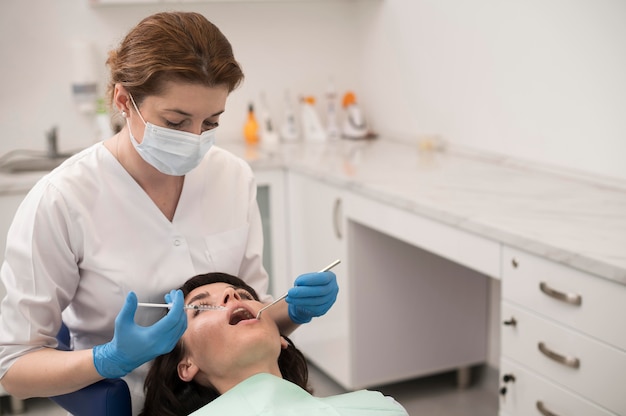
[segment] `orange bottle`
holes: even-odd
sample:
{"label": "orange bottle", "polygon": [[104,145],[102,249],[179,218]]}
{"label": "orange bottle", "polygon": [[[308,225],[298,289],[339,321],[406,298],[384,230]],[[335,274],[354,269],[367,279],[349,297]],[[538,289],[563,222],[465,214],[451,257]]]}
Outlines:
{"label": "orange bottle", "polygon": [[246,122],[244,126],[243,132],[246,144],[251,145],[256,145],[259,141],[259,126],[255,117],[254,112],[253,104],[249,104],[248,117]]}

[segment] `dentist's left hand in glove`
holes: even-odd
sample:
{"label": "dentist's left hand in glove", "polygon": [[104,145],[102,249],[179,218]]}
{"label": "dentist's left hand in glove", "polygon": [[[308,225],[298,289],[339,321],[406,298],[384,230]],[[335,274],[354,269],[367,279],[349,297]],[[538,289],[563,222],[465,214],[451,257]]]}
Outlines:
{"label": "dentist's left hand in glove", "polygon": [[309,323],[313,317],[318,317],[323,315],[329,310],[336,300],[339,288],[337,282],[335,273],[331,271],[326,272],[310,273],[300,275],[296,280],[293,287],[288,291],[288,295],[285,300],[288,304],[288,311],[290,319],[297,324]]}
{"label": "dentist's left hand in glove", "polygon": [[133,292],[129,293],[123,306],[115,321],[115,329],[113,338],[111,342],[93,347],[93,359],[96,369],[100,375],[106,378],[115,378],[124,376],[136,368],[160,355],[170,352],[186,329],[187,325],[187,319],[184,307],[184,298],[181,290],[174,290],[164,296],[167,303],[172,302],[172,306],[167,315],[151,326],[145,327],[137,325],[134,321],[134,317],[137,307],[137,295]]}

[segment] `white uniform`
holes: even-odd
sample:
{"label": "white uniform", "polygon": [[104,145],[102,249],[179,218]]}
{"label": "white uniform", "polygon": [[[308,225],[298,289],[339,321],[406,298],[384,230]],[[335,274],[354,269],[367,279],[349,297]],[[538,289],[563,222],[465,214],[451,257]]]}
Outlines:
{"label": "white uniform", "polygon": [[[0,273],[8,294],[2,301],[0,317],[0,379],[15,360],[26,353],[45,347],[56,347],[55,337],[63,320],[71,330],[73,349],[85,349],[111,341],[114,331],[114,321],[130,291],[137,293],[139,301],[163,303],[165,294],[196,274],[217,271],[239,276],[257,290],[263,301],[267,300],[268,277],[262,265],[262,226],[256,198],[256,184],[251,169],[244,161],[217,147],[212,148],[198,167],[186,175],[182,192],[173,220],[169,221],[102,143],[98,143],[72,157],[37,183],[19,208],[8,234],[5,260]],[[143,381],[147,367],[143,366],[127,376],[135,408],[141,409],[143,401]],[[135,321],[141,325],[150,325],[164,315],[164,310],[139,307]]]}

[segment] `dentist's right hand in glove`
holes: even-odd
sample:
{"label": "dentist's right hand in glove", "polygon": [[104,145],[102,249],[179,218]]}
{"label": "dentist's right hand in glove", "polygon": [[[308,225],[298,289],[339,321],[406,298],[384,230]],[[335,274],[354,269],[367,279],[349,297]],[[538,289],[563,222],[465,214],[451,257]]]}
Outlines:
{"label": "dentist's right hand in glove", "polygon": [[134,317],[137,307],[137,298],[134,292],[129,293],[122,309],[115,320],[115,330],[113,339],[108,343],[93,347],[93,359],[96,369],[100,375],[106,378],[113,378],[122,377],[136,368],[160,355],[170,352],[186,329],[187,325],[187,319],[184,307],[184,298],[181,290],[174,290],[164,296],[167,303],[173,303],[167,315],[151,326],[145,327],[137,325],[134,321]]}

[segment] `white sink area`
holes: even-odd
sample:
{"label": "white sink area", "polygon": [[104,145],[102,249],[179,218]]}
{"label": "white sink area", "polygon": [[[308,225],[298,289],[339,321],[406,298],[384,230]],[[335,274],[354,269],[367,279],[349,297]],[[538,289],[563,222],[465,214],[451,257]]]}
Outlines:
{"label": "white sink area", "polygon": [[57,157],[50,158],[48,157],[41,157],[19,158],[8,160],[0,164],[0,171],[7,173],[36,172],[41,171],[43,172],[52,170],[58,166],[69,157],[69,154]]}

